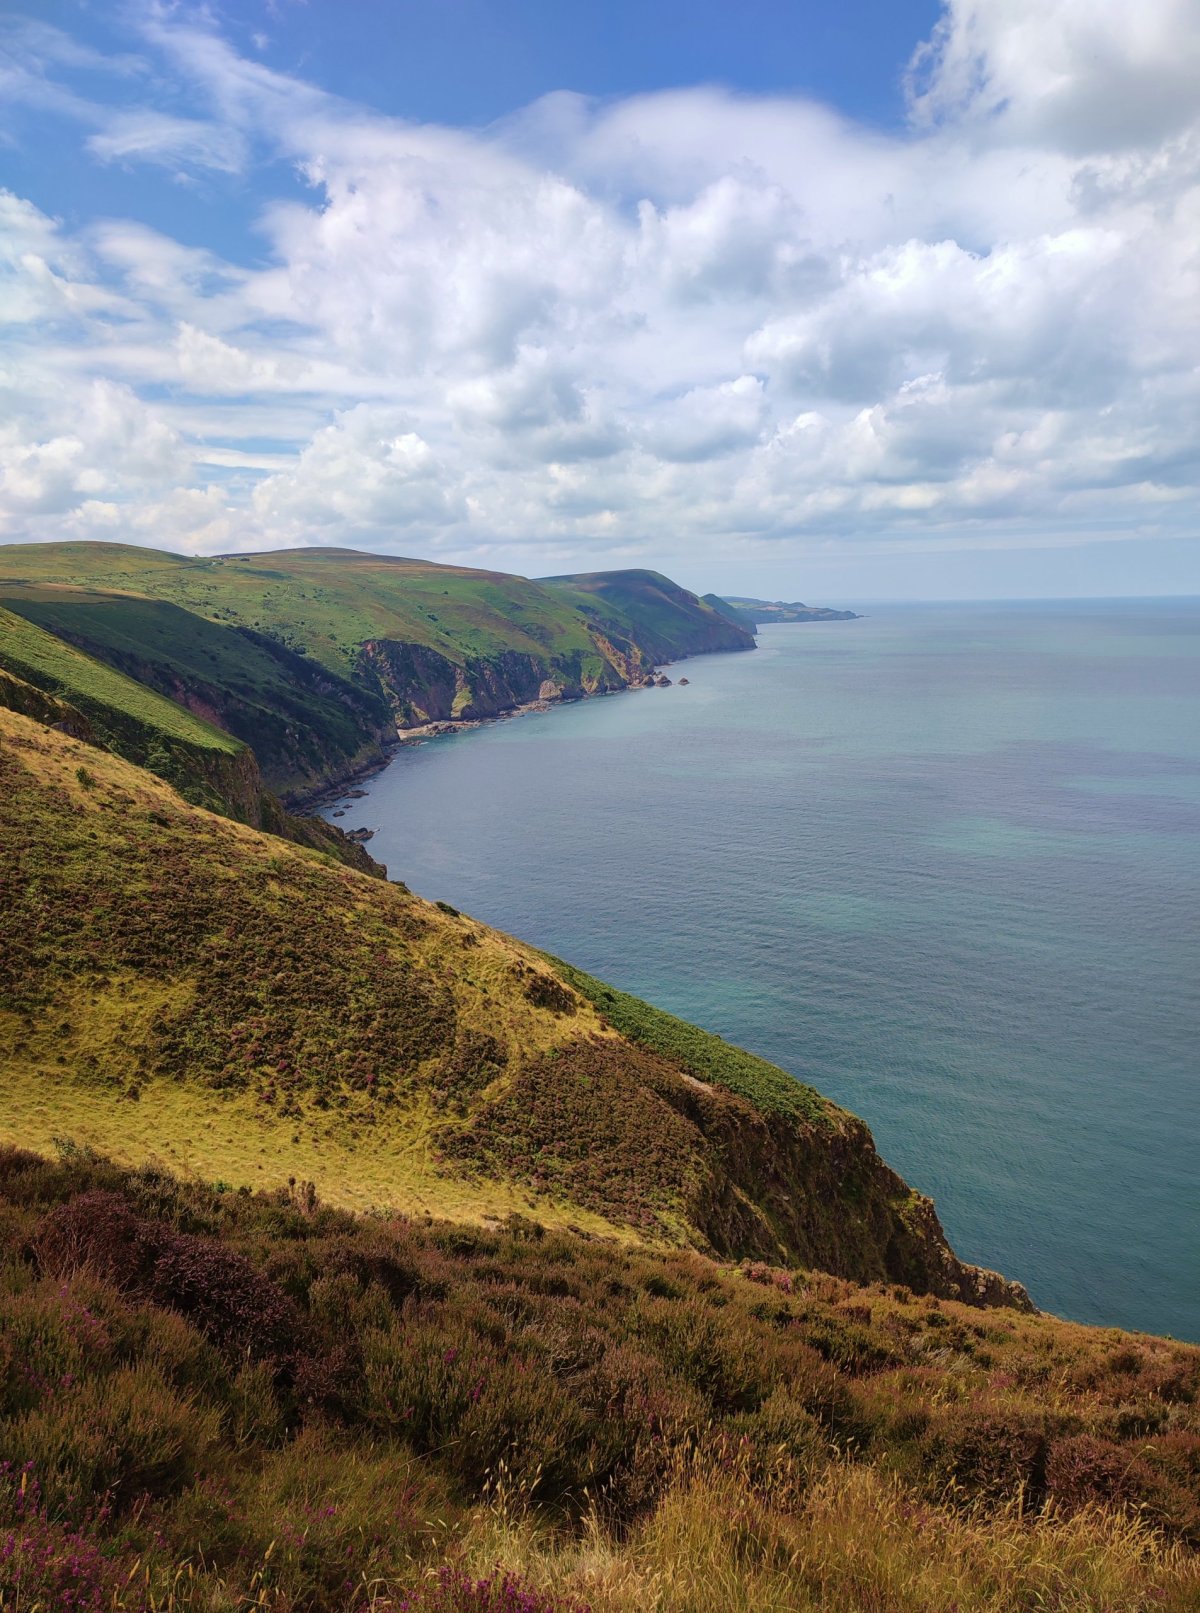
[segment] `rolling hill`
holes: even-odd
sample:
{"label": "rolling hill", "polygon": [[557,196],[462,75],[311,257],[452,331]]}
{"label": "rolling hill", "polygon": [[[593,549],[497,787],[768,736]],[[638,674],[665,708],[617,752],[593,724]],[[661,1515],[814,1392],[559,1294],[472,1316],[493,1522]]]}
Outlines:
{"label": "rolling hill", "polygon": [[622,572],[540,582],[496,573],[337,549],[310,549],[200,560],[117,544],[7,545],[0,556],[0,604],[205,718],[254,748],[267,785],[291,803],[382,761],[397,731],[435,721],[473,720],[541,700],[569,699],[645,681],[656,662],[702,651],[753,648],[753,639],[668,580],[652,573]]}

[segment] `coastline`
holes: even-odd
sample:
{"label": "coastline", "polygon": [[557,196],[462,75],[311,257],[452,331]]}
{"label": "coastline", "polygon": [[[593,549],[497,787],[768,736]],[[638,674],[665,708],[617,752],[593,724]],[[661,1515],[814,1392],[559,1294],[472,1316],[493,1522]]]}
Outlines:
{"label": "coastline", "polygon": [[[326,808],[355,799],[350,793],[357,785],[386,771],[400,750],[418,745],[428,740],[513,720],[533,712],[549,712],[561,706],[617,696],[638,690],[663,687],[658,681],[668,667],[703,656],[745,652],[724,649],[698,651],[649,668],[645,677],[615,689],[601,689],[551,700],[541,698],[515,705],[489,715],[464,719],[441,719],[396,730],[396,737],[386,741],[384,758],[357,768],[287,804],[289,811],[299,816],[320,816]],[[672,687],[679,680],[669,680]]]}

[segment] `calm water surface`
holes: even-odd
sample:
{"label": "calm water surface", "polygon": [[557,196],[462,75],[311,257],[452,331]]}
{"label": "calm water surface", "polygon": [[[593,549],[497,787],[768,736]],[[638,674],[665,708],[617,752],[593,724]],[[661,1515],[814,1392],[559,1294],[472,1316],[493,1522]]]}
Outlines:
{"label": "calm water surface", "polygon": [[755,653],[700,657],[674,669],[690,686],[625,693],[429,742],[401,753],[343,820],[378,828],[370,849],[419,892],[454,903],[774,1060],[865,1117],[888,1161],[934,1198],[959,1253],[1026,1281],[1037,1303],[1070,1317],[1200,1337],[1200,601],[876,608],[861,622],[768,627]]}

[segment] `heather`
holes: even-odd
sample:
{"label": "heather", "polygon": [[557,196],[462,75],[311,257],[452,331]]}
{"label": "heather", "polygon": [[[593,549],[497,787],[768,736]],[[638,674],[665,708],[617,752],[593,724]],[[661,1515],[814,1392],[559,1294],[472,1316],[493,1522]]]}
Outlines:
{"label": "heather", "polygon": [[1200,1593],[1200,1350],[1173,1342],[915,1295],[895,1283],[860,1286],[811,1270],[709,1260],[546,1229],[528,1217],[491,1230],[396,1216],[356,1216],[324,1205],[308,1185],[251,1195],[67,1151],[55,1161],[10,1149],[0,1155],[0,1596],[4,1609],[242,1609],[474,1613],[741,1609],[1188,1609]]}

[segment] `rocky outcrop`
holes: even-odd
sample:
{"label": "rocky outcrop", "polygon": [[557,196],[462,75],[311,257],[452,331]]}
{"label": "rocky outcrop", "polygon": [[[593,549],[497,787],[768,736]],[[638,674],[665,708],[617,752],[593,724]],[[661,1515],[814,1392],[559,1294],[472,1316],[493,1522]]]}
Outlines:
{"label": "rocky outcrop", "polygon": [[685,1079],[662,1093],[695,1123],[710,1146],[712,1164],[697,1188],[691,1217],[717,1254],[743,1258],[748,1255],[779,1264],[812,1266],[859,1282],[896,1281],[916,1291],[975,1305],[1035,1309],[1022,1285],[961,1261],[951,1248],[931,1200],[913,1191],[878,1155],[869,1128],[855,1116],[834,1109],[826,1123],[776,1113],[764,1114],[744,1099],[715,1086]]}
{"label": "rocky outcrop", "polygon": [[383,639],[364,642],[359,652],[360,667],[378,682],[392,708],[398,730],[436,722],[477,720],[497,716],[534,702],[578,699],[601,690],[621,688],[631,681],[620,667],[610,664],[598,675],[584,670],[581,657],[541,657],[527,652],[505,651],[490,657],[474,657],[459,663],[425,645]]}

